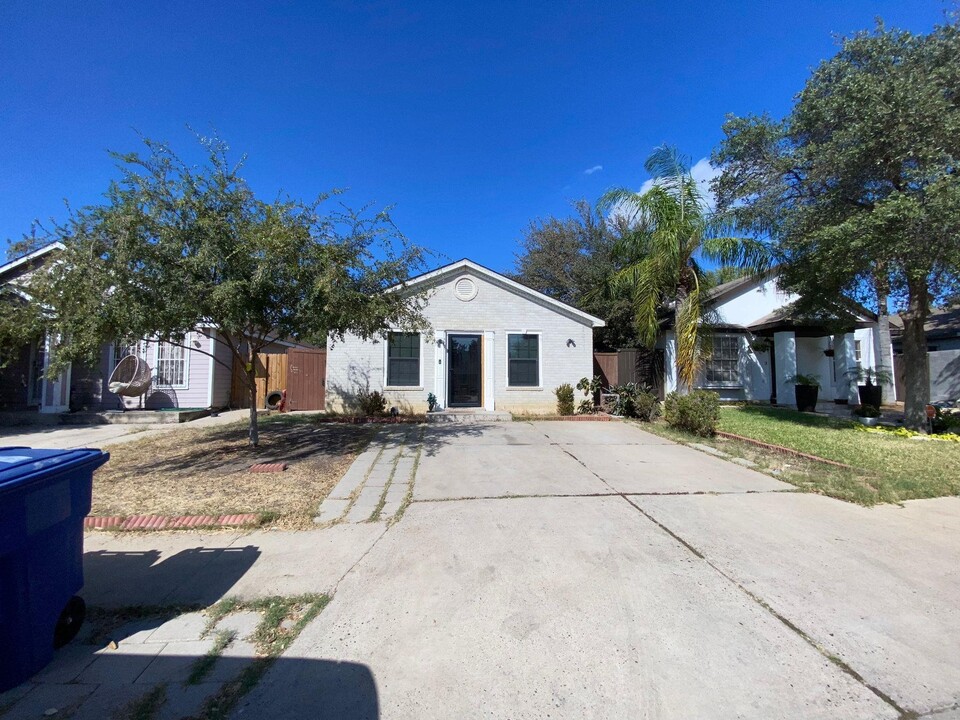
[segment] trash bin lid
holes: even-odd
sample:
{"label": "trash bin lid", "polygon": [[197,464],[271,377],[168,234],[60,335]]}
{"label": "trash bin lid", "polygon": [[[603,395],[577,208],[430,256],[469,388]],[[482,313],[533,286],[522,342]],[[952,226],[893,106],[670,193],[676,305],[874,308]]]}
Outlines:
{"label": "trash bin lid", "polygon": [[0,491],[9,487],[41,477],[51,472],[63,472],[92,463],[98,466],[104,463],[109,456],[99,449],[76,449],[72,450],[38,449],[23,447],[0,447]]}

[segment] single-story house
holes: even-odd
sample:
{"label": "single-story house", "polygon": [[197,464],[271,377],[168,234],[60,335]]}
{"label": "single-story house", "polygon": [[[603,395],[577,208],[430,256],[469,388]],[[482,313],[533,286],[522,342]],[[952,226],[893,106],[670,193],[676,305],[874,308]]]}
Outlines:
{"label": "single-story house", "polygon": [[[852,303],[848,304],[853,317],[840,334],[831,323],[798,315],[793,306],[800,297],[781,291],[777,286],[777,274],[775,268],[760,277],[746,277],[719,285],[708,294],[706,304],[714,316],[712,353],[701,372],[695,387],[717,391],[727,401],[767,401],[788,405],[794,403],[793,384],[788,380],[798,374],[816,376],[821,384],[819,400],[857,403],[857,383],[849,371],[856,367],[891,370],[894,358],[881,358],[877,316],[868,310]],[[675,337],[669,321],[657,347],[664,352],[664,390],[669,393],[678,387],[675,359]],[[885,401],[894,400],[890,389],[885,394]]]}
{"label": "single-story house", "polygon": [[[19,348],[2,348],[13,356],[10,362],[0,370],[0,411],[37,411],[43,413],[59,413],[74,410],[98,411],[127,409],[222,408],[230,405],[233,382],[233,354],[214,328],[198,325],[194,331],[188,333],[182,346],[163,342],[144,341],[132,346],[111,343],[102,347],[98,362],[90,366],[73,363],[52,380],[45,377],[56,342],[47,334]],[[123,357],[132,354],[144,359],[152,372],[152,382],[148,391],[140,397],[122,397],[109,392],[108,383],[112,371]],[[58,243],[53,243],[25,256],[0,265],[0,285],[14,287],[22,302],[30,302],[28,283],[29,276],[50,259],[50,255],[63,247]],[[264,352],[283,352],[297,344],[278,341]]]}
{"label": "single-story house", "polygon": [[[930,400],[935,403],[954,402],[960,400],[960,304],[936,309],[930,315],[924,325],[924,329],[927,343],[930,384]],[[898,386],[902,385],[902,342],[903,322],[899,315],[893,315],[891,319],[891,336],[894,352],[894,362]]]}
{"label": "single-story house", "polygon": [[425,292],[424,314],[430,329],[416,333],[390,327],[381,338],[366,340],[354,335],[328,344],[326,374],[326,403],[329,411],[343,411],[355,406],[358,391],[381,391],[389,404],[404,412],[421,412],[427,409],[428,394],[434,394],[439,408],[475,408],[489,411],[556,412],[555,388],[564,383],[575,385],[581,378],[593,376],[593,330],[604,325],[603,321],[465,258],[419,276],[393,291]]}

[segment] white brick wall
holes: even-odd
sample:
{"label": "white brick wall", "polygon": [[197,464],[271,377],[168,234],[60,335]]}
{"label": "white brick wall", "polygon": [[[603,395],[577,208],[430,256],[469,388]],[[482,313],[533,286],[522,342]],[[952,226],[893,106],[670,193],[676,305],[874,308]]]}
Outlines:
{"label": "white brick wall", "polygon": [[[493,408],[497,410],[551,413],[556,409],[555,387],[565,382],[575,386],[579,378],[593,376],[593,330],[588,321],[580,317],[568,315],[545,299],[539,301],[468,271],[451,275],[431,290],[425,314],[433,329],[421,335],[421,372],[423,383],[415,389],[385,390],[389,404],[405,412],[425,412],[427,395],[432,392],[445,400],[446,363],[445,350],[435,342],[449,332],[477,333],[492,332],[493,350],[493,368],[484,366],[484,404],[489,407],[491,373]],[[335,342],[328,348],[326,397],[329,410],[345,410],[359,387],[383,391],[385,380],[385,354],[383,341],[364,341],[352,335],[343,342]],[[507,332],[540,333],[540,388],[512,389],[507,387]],[[466,274],[479,286],[476,298],[466,302],[457,298],[453,285]]]}

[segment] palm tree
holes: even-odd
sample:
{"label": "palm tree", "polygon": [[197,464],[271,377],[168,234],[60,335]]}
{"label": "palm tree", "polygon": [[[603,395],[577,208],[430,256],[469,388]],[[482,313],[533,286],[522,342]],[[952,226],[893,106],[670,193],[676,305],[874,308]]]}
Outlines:
{"label": "palm tree", "polygon": [[632,297],[637,331],[642,343],[652,347],[658,335],[662,308],[672,305],[676,345],[676,364],[680,382],[691,388],[708,351],[701,328],[704,315],[703,296],[707,289],[706,272],[700,263],[704,260],[757,273],[765,271],[770,264],[766,246],[757,240],[733,237],[731,224],[711,211],[691,173],[689,159],[679,154],[675,147],[665,145],[655,149],[645,163],[646,170],[652,175],[653,185],[645,192],[639,193],[626,188],[611,189],[599,200],[599,207],[631,223],[632,231],[623,235],[616,248],[621,269],[610,278],[614,292],[629,292]]}

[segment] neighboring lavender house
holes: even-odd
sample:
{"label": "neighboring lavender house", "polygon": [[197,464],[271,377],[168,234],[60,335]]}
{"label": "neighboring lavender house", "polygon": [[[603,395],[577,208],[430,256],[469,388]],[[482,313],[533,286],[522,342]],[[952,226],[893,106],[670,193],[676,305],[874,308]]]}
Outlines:
{"label": "neighboring lavender house", "polygon": [[[225,407],[230,403],[233,355],[212,329],[199,327],[188,334],[183,344],[191,349],[165,343],[143,342],[134,347],[113,344],[103,346],[98,364],[92,367],[73,364],[53,379],[44,379],[55,345],[54,339],[47,334],[20,348],[3,348],[14,355],[12,361],[0,371],[0,410],[57,413],[73,410],[113,410],[142,407],[146,409]],[[122,398],[109,392],[106,382],[117,363],[125,354],[136,354],[147,361],[153,372],[153,383],[147,394],[139,398]],[[0,283],[16,288],[23,302],[31,302],[23,281],[63,246],[55,243],[0,266]],[[225,363],[227,368],[215,361],[210,355]]]}
{"label": "neighboring lavender house", "polygon": [[465,258],[413,279],[405,284],[410,290],[426,292],[425,317],[431,329],[410,334],[397,328],[386,330],[383,338],[367,341],[354,336],[328,344],[326,373],[326,401],[328,410],[339,411],[354,408],[358,390],[383,391],[389,404],[404,412],[421,412],[427,409],[427,395],[433,392],[441,409],[473,408],[480,411],[556,412],[555,388],[564,383],[575,385],[581,378],[593,376],[593,329],[604,325],[604,321],[524,286]]}
{"label": "neighboring lavender house", "polygon": [[[889,372],[893,365],[893,356],[881,359],[876,315],[861,307],[850,305],[856,317],[844,334],[833,334],[821,323],[797,316],[792,307],[798,296],[784,293],[777,289],[774,269],[760,278],[747,277],[723,284],[713,289],[708,296],[707,306],[713,310],[718,322],[714,335],[712,357],[706,364],[697,382],[696,387],[717,391],[723,400],[772,401],[788,405],[794,403],[793,385],[788,379],[798,374],[817,376],[821,385],[819,400],[858,402],[856,382],[849,374],[851,367],[884,368]],[[668,328],[657,347],[664,352],[664,387],[667,392],[677,389],[674,332]],[[893,401],[892,388],[884,392],[886,401]]]}

